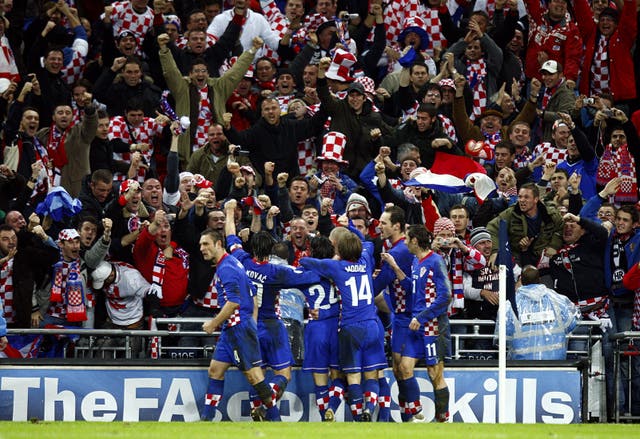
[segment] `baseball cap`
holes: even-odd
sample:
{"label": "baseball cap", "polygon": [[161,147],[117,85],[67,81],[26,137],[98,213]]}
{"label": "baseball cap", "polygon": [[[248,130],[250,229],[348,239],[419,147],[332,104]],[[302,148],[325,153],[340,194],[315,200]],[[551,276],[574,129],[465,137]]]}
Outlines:
{"label": "baseball cap", "polygon": [[347,91],[348,94],[354,91],[360,93],[360,94],[365,95],[365,90],[363,84],[362,84],[358,82],[353,82],[348,86]]}
{"label": "baseball cap", "polygon": [[547,61],[543,63],[542,67],[540,68],[540,72],[544,71],[548,73],[553,74],[558,72],[561,71],[561,67],[557,61],[553,60],[547,60]]}
{"label": "baseball cap", "polygon": [[108,262],[104,261],[101,261],[91,275],[92,281],[92,285],[94,289],[100,289],[104,286],[104,281],[108,278],[111,273],[112,269],[112,265]]}

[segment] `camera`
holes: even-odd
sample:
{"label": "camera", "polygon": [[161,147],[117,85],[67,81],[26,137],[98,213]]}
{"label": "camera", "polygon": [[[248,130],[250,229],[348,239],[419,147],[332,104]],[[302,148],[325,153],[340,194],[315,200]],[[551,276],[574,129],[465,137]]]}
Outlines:
{"label": "camera", "polygon": [[613,117],[613,110],[609,108],[606,108],[602,110],[602,111],[605,116],[609,118]]}
{"label": "camera", "polygon": [[583,98],[583,105],[593,105],[595,103],[595,99],[593,98]]}
{"label": "camera", "polygon": [[250,155],[249,154],[249,151],[243,150],[242,151],[241,146],[237,145],[231,150],[230,154],[234,157],[237,157],[241,155],[246,156]]}
{"label": "camera", "polygon": [[355,13],[345,13],[340,16],[341,21],[342,20],[348,21],[353,20],[359,18],[359,14]]}

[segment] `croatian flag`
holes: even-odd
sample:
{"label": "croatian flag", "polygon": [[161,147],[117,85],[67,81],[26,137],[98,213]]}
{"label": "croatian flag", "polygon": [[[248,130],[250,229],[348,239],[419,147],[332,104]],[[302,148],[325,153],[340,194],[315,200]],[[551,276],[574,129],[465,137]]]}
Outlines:
{"label": "croatian flag", "polygon": [[7,337],[9,344],[3,351],[0,351],[0,358],[37,358],[39,353],[39,348],[43,338],[42,335],[8,335]]}
{"label": "croatian flag", "polygon": [[404,184],[408,186],[419,186],[426,187],[444,192],[453,193],[463,193],[472,192],[474,188],[472,183],[464,180],[473,173],[477,178],[479,174],[487,178],[484,167],[470,158],[465,156],[459,156],[437,151],[436,151],[433,165],[428,171],[417,176],[413,179],[406,181]]}

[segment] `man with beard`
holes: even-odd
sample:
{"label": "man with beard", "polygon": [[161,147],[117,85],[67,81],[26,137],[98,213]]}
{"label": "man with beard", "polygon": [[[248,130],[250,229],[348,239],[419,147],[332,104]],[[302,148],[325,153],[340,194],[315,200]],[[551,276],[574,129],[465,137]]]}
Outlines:
{"label": "man with beard", "polygon": [[148,295],[157,297],[157,302],[151,305],[152,315],[157,316],[163,315],[173,317],[178,314],[187,294],[187,288],[189,269],[189,257],[187,252],[172,241],[172,230],[166,214],[163,210],[157,210],[153,222],[143,228],[136,242],[133,252],[133,256],[136,266],[147,281],[152,284]]}
{"label": "man with beard", "polygon": [[200,174],[207,180],[215,184],[217,181],[222,171],[226,167],[230,157],[234,158],[240,166],[252,166],[250,159],[243,155],[234,156],[237,148],[235,145],[230,145],[223,131],[223,127],[219,124],[212,124],[207,131],[207,143],[197,150],[192,154],[187,167],[188,171],[194,174]]}
{"label": "man with beard", "polygon": [[92,103],[85,107],[85,116],[83,121],[71,126],[73,114],[69,104],[55,106],[52,119],[52,126],[43,128],[37,132],[37,136],[40,143],[46,148],[48,157],[52,160],[52,167],[54,175],[53,185],[63,187],[74,198],[78,196],[81,190],[83,178],[90,173],[89,158],[89,145],[95,135],[98,121],[95,107]]}

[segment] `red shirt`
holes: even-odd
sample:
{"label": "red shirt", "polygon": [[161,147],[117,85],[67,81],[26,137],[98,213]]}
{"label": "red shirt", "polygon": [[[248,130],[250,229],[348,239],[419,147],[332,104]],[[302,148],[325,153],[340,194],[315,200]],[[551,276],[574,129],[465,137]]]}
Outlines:
{"label": "red shirt", "polygon": [[[165,261],[164,279],[162,285],[162,291],[163,297],[160,302],[161,306],[165,307],[169,307],[181,305],[184,301],[187,294],[187,289],[189,269],[188,255],[185,251],[178,247],[175,242],[171,242],[171,245],[174,249],[173,257]],[[157,255],[160,247],[155,243],[155,237],[149,233],[148,229],[144,228],[135,243],[133,253],[136,268],[138,269],[146,280],[151,283],[153,270]]]}

